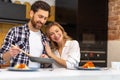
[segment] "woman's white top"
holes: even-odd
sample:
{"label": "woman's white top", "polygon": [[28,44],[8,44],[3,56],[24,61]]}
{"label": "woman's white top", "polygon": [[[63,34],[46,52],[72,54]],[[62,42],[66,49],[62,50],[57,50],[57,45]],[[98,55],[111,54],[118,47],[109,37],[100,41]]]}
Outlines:
{"label": "woman's white top", "polygon": [[[60,55],[57,49],[54,53],[57,57],[58,57],[65,60],[66,62],[67,68],[72,69],[73,69],[77,66],[79,65],[80,59],[80,49],[78,41],[74,40],[69,41],[71,40],[67,41],[66,42],[64,48],[63,48],[61,56]],[[53,68],[63,68],[63,66],[59,65],[59,64],[55,62],[52,64]]]}
{"label": "woman's white top", "polygon": [[[30,47],[30,55],[34,56],[35,57],[40,57],[41,53],[42,55],[43,48],[41,36],[41,32],[40,31],[36,32],[30,31],[29,43]],[[29,61],[29,67],[33,67],[40,68],[40,63],[33,62]]]}

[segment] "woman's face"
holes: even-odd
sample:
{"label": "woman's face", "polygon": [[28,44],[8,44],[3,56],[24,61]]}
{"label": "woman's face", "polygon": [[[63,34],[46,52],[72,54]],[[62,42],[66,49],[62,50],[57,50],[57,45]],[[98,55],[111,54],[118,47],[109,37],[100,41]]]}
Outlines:
{"label": "woman's face", "polygon": [[55,25],[53,26],[49,29],[49,36],[51,40],[57,43],[60,43],[63,39],[63,33],[59,27]]}

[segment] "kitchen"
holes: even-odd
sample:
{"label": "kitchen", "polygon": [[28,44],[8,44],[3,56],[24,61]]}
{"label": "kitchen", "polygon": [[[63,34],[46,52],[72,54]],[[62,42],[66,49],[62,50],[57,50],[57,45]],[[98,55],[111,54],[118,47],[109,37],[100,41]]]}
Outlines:
{"label": "kitchen", "polygon": [[[109,8],[108,12],[109,10],[108,14],[109,12],[108,17],[109,15],[108,20],[108,37],[107,52],[107,67],[111,67],[111,61],[120,61],[118,54],[119,56],[119,43],[120,45],[119,38],[119,22],[118,24],[119,20],[119,5],[120,1],[118,0],[109,0]],[[50,0],[47,1],[52,3],[51,0]],[[3,29],[5,28],[3,27],[2,27]],[[3,33],[2,35],[4,35]],[[55,0],[52,0],[53,1]]]}

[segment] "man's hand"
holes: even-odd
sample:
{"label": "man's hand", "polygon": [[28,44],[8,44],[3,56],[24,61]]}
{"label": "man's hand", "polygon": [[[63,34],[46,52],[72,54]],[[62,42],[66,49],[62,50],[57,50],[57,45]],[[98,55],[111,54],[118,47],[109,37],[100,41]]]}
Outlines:
{"label": "man's hand", "polygon": [[12,47],[8,50],[10,51],[5,52],[3,55],[3,60],[7,63],[9,63],[11,58],[11,57],[15,57],[20,51],[18,46],[10,46]]}
{"label": "man's hand", "polygon": [[11,48],[9,50],[10,55],[13,57],[15,57],[17,55],[19,55],[17,54],[21,51],[18,49],[21,49],[17,46],[11,46]]}

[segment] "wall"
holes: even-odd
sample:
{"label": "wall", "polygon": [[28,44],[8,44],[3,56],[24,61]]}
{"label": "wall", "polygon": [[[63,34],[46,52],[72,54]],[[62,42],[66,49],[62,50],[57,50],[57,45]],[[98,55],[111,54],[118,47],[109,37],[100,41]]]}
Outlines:
{"label": "wall", "polygon": [[120,0],[109,0],[109,11],[108,26],[108,67],[112,66],[111,65],[111,62],[114,61],[120,61],[120,57],[119,59],[120,55]]}
{"label": "wall", "polygon": [[[20,1],[20,3],[24,4],[24,2],[30,2],[28,3],[32,4],[36,1],[39,1],[37,0],[11,0],[14,4],[16,1]],[[41,0],[46,2],[50,5],[54,5],[55,0]]]}

